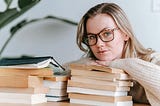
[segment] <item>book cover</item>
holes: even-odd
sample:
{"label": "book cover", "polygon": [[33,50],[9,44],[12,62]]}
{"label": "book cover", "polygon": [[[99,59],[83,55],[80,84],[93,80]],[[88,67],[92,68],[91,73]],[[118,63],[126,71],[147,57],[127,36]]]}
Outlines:
{"label": "book cover", "polygon": [[70,102],[70,103],[81,104],[85,105],[89,106],[87,105],[92,106],[133,106],[133,102],[131,101],[117,102],[113,103],[107,102],[96,101],[83,99],[72,99],[71,97]]}
{"label": "book cover", "polygon": [[47,80],[55,82],[58,81],[67,81],[69,78],[69,76],[60,76],[62,75],[57,76],[53,75],[53,76],[44,77],[44,80]]}
{"label": "book cover", "polygon": [[46,87],[54,89],[66,89],[67,87],[67,81],[56,81],[44,80],[43,82],[43,86]]}
{"label": "book cover", "polygon": [[115,102],[131,101],[132,101],[132,96],[115,96],[117,97],[111,96],[103,96],[95,95],[83,94],[73,93],[69,93],[69,98],[78,99],[82,99],[95,101],[108,102],[114,103]]}
{"label": "book cover", "polygon": [[25,94],[21,93],[2,93],[1,91],[0,96],[0,103],[15,103],[30,104],[35,104],[47,102],[47,98],[46,98],[45,94],[27,94],[23,93]]}
{"label": "book cover", "polygon": [[69,99],[68,96],[48,96],[47,94],[46,99],[47,97],[47,101],[53,102],[57,102],[64,101]]}
{"label": "book cover", "polygon": [[116,86],[133,86],[133,82],[132,81],[120,80],[113,81],[103,80],[99,80],[91,78],[89,78],[81,76],[72,76],[71,79],[73,81],[85,83],[93,83],[94,81],[94,84],[101,85]]}
{"label": "book cover", "polygon": [[8,76],[6,75],[13,76],[30,76],[28,75],[35,76],[39,76],[43,77],[48,76],[53,76],[54,73],[52,69],[51,68],[47,68],[35,69],[24,69],[10,68],[3,68],[5,67],[2,68],[1,66],[0,70],[0,74],[1,72],[0,76]]}
{"label": "book cover", "polygon": [[7,76],[0,76],[0,87],[18,87],[23,88],[34,87],[32,88],[37,87],[42,87],[43,85],[43,78],[42,77],[32,76],[23,76],[25,75],[21,76],[23,75],[17,76],[19,75],[14,76],[10,75],[12,76],[8,75],[5,75]]}
{"label": "book cover", "polygon": [[10,58],[4,58],[0,59],[0,67],[16,68],[25,68],[29,69],[33,68],[31,69],[40,68],[44,68],[49,66],[49,64],[51,64],[55,67],[58,67],[62,69],[63,71],[64,69],[52,56],[36,57],[31,57],[25,56],[27,57]]}
{"label": "book cover", "polygon": [[0,92],[7,93],[19,93],[32,94],[40,94],[38,93],[43,94],[41,93],[45,94],[48,93],[49,89],[50,88],[43,87],[39,87],[31,88],[33,87],[23,88],[9,87],[0,87]]}
{"label": "book cover", "polygon": [[67,94],[67,89],[66,88],[64,89],[56,89],[50,88],[46,95],[51,96],[66,96]]}
{"label": "book cover", "polygon": [[97,70],[106,72],[111,73],[127,73],[125,71],[120,69],[103,66],[93,65],[79,64],[73,63],[69,65],[69,66],[71,70],[73,69],[84,70]]}
{"label": "book cover", "polygon": [[126,91],[111,91],[103,90],[91,89],[87,88],[73,87],[67,87],[67,93],[73,93],[88,94],[95,95],[110,96],[127,96],[128,92]]}
{"label": "book cover", "polygon": [[94,84],[94,82],[90,84],[89,83],[75,82],[77,81],[68,80],[68,85],[66,86],[71,87],[78,87],[83,88],[94,89],[101,90],[116,91],[130,91],[130,87],[122,86],[118,87],[120,86],[114,86],[102,85]]}
{"label": "book cover", "polygon": [[111,81],[116,80],[130,80],[131,78],[128,74],[122,73],[109,73],[97,70],[85,70],[71,69],[71,76],[75,76],[73,75],[78,76],[91,77],[95,77],[100,79],[101,78],[105,79],[106,77],[106,80],[113,80]]}

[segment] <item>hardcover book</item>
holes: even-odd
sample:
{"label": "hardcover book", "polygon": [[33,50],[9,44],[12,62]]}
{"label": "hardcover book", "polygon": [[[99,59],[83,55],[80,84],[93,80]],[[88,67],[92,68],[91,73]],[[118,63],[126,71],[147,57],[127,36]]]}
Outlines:
{"label": "hardcover book", "polygon": [[68,87],[76,87],[85,88],[92,89],[101,90],[116,91],[130,91],[130,87],[124,86],[114,86],[102,85],[94,84],[94,82],[92,83],[86,83],[78,82],[70,80],[68,80]]}
{"label": "hardcover book", "polygon": [[132,101],[132,96],[115,96],[117,97],[109,96],[105,96],[93,95],[83,94],[73,93],[69,93],[69,98],[78,99],[92,100],[95,101],[108,102],[112,103],[119,102],[128,101]]}
{"label": "hardcover book", "polygon": [[15,103],[30,104],[35,104],[47,102],[47,98],[46,98],[45,94],[27,94],[23,93],[25,94],[21,93],[5,93],[1,92],[0,95],[0,103]]}
{"label": "hardcover book", "polygon": [[113,96],[111,97],[116,96],[127,96],[128,92],[126,91],[111,91],[103,90],[91,89],[87,88],[73,87],[67,87],[67,92],[70,93],[76,93],[85,94],[96,95],[109,96]]}
{"label": "hardcover book", "polygon": [[113,103],[107,102],[96,101],[83,99],[72,99],[71,97],[70,102],[70,103],[83,104],[89,106],[87,105],[92,106],[133,106],[133,101],[129,101],[117,102]]}
{"label": "hardcover book", "polygon": [[0,59],[0,66],[2,67],[6,67],[11,68],[9,67],[14,68],[25,68],[29,69],[34,68],[32,69],[39,68],[43,68],[47,67],[51,64],[56,67],[58,67],[64,70],[64,69],[53,57],[49,56],[45,56],[43,57],[26,57],[10,58],[4,58]]}

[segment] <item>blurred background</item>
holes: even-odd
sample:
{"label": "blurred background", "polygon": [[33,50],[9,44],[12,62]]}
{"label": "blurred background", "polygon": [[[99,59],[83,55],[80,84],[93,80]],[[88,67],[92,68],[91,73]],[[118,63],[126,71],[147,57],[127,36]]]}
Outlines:
{"label": "blurred background", "polygon": [[[0,29],[0,50],[10,35],[9,31],[11,27],[15,25],[19,22],[24,19],[30,20],[38,18],[42,18],[49,15],[53,15],[59,17],[71,20],[78,23],[86,11],[93,6],[99,3],[106,2],[113,2],[118,4],[127,14],[137,38],[138,38],[146,48],[152,48],[157,51],[160,51],[160,4],[159,0],[41,0],[38,4],[25,13],[21,16],[6,26]],[[58,20],[49,19],[29,24],[19,30],[14,36],[8,44],[2,53],[2,57],[16,57],[24,55],[33,56],[53,56],[59,63],[63,64],[67,62],[79,59],[83,54],[79,49],[76,44],[76,36],[77,26],[62,22]],[[2,11],[6,8],[3,0],[0,0],[0,11]],[[13,7],[17,5],[17,0],[13,0],[13,2],[11,5]]]}

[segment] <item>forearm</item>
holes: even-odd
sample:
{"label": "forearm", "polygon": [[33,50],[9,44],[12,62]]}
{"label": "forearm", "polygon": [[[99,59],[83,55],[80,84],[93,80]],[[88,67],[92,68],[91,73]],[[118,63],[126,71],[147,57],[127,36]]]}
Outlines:
{"label": "forearm", "polygon": [[110,65],[112,67],[119,68],[124,70],[136,80],[146,89],[154,95],[156,95],[156,96],[160,101],[160,66],[156,65],[152,63],[148,62],[138,59],[133,59],[129,58],[127,59],[122,59],[113,61]]}

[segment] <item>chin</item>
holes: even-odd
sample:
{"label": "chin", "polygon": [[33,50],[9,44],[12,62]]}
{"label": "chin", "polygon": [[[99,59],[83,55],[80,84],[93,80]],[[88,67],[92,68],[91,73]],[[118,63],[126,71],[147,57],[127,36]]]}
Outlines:
{"label": "chin", "polygon": [[113,61],[114,59],[115,58],[110,58],[106,57],[108,58],[102,57],[104,58],[101,57],[97,59],[100,59],[98,60],[105,61]]}

